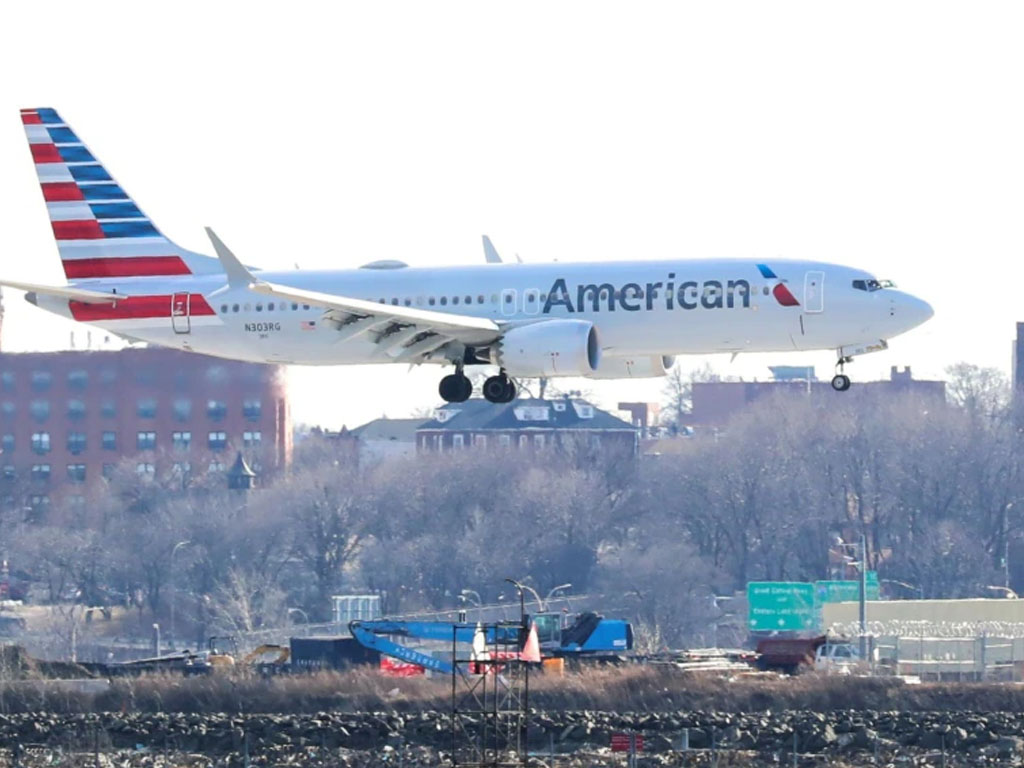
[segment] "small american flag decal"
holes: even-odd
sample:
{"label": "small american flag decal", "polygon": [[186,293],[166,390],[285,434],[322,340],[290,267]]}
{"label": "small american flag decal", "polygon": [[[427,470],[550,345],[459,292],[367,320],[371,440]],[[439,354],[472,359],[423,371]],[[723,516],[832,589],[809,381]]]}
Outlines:
{"label": "small american flag decal", "polygon": [[302,321],[300,324],[300,329],[304,331],[308,331],[315,330],[316,326],[316,321]]}

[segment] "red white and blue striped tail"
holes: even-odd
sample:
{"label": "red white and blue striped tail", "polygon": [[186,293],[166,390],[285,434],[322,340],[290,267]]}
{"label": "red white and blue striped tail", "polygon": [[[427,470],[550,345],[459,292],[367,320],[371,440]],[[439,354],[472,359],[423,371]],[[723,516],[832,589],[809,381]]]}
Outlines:
{"label": "red white and blue striped tail", "polygon": [[72,282],[85,280],[151,276],[166,276],[215,273],[221,271],[218,260],[182,249],[163,235],[116,181],[53,108],[21,109],[21,118],[26,132],[66,276]]}

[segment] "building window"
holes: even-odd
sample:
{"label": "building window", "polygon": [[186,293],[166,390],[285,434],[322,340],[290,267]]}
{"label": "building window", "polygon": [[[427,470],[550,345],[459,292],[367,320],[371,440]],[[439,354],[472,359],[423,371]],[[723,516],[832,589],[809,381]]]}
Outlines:
{"label": "building window", "polygon": [[211,431],[208,435],[208,446],[211,450],[218,451],[223,451],[227,443],[226,437],[226,433],[222,431]]}
{"label": "building window", "polygon": [[31,495],[28,500],[29,505],[34,513],[44,512],[50,507],[50,499],[48,495]]}
{"label": "building window", "polygon": [[101,404],[101,415],[105,418],[115,418],[117,413],[116,401],[109,399],[104,399]]}
{"label": "building window", "polygon": [[243,401],[243,414],[246,419],[254,422],[259,420],[261,416],[261,401],[258,399],[247,399]]}
{"label": "building window", "polygon": [[137,434],[137,450],[153,450],[156,446],[156,433],[153,431],[139,431]]}
{"label": "building window", "polygon": [[86,405],[82,400],[76,399],[68,400],[67,409],[67,415],[69,419],[76,420],[80,420],[86,416]]}
{"label": "building window", "polygon": [[84,483],[86,479],[86,464],[67,464],[67,472],[69,481],[73,483]]}
{"label": "building window", "polygon": [[545,435],[541,434],[535,434],[534,437],[534,444],[536,448],[543,448],[545,445]]}
{"label": "building window", "polygon": [[213,400],[209,400],[207,406],[207,414],[210,419],[214,421],[220,421],[224,419],[227,413],[227,406],[223,401]]}
{"label": "building window", "polygon": [[211,461],[208,467],[208,472],[213,473],[219,473],[225,471],[225,467],[224,463],[215,460]]}
{"label": "building window", "polygon": [[191,471],[191,466],[190,462],[175,462],[173,465],[173,470],[176,475],[183,476],[188,475]]}
{"label": "building window", "polygon": [[48,390],[52,383],[52,374],[47,371],[37,371],[32,373],[31,378],[31,384],[34,391],[41,392]]}
{"label": "building window", "polygon": [[174,449],[182,451],[189,450],[192,436],[190,431],[177,431],[172,433],[172,444]]}
{"label": "building window", "polygon": [[452,444],[454,449],[460,449],[464,447],[464,436],[461,434],[454,434],[452,437]]}
{"label": "building window", "polygon": [[48,419],[50,412],[50,405],[49,401],[43,400],[33,400],[30,404],[30,414],[34,420],[41,423]]}
{"label": "building window", "polygon": [[151,479],[155,474],[155,464],[148,462],[138,462],[136,468],[137,474]]}
{"label": "building window", "polygon": [[103,450],[113,451],[117,449],[117,440],[115,431],[102,431],[101,442]]}
{"label": "building window", "polygon": [[115,369],[109,368],[105,368],[100,371],[99,378],[101,384],[113,384],[117,379],[117,374]]}
{"label": "building window", "polygon": [[261,440],[262,436],[260,431],[247,431],[243,433],[243,445],[247,448],[259,447],[261,444]]}
{"label": "building window", "polygon": [[143,398],[138,400],[137,405],[137,413],[140,418],[154,418],[156,415],[157,407],[156,400],[152,398]]}
{"label": "building window", "polygon": [[13,420],[16,414],[17,409],[15,403],[10,401],[4,401],[0,406],[0,410],[5,420]]}
{"label": "building window", "polygon": [[173,403],[172,407],[174,418],[179,421],[187,421],[191,415],[192,404],[190,399],[184,398],[178,398]]}
{"label": "building window", "polygon": [[101,473],[104,478],[109,480],[113,477],[115,470],[115,465],[112,463],[104,463],[101,469]]}
{"label": "building window", "polygon": [[35,482],[45,482],[49,481],[51,473],[51,464],[34,464],[31,468],[31,479]]}
{"label": "building window", "polygon": [[146,368],[141,368],[136,373],[136,381],[138,385],[148,386],[155,385],[156,381],[156,376],[155,372]]}
{"label": "building window", "polygon": [[529,440],[528,435],[521,434],[518,441],[520,449],[528,447],[528,442]]}
{"label": "building window", "polygon": [[68,497],[68,503],[70,508],[73,512],[80,513],[84,511],[85,505],[85,497],[81,495],[72,495]]}
{"label": "building window", "polygon": [[9,433],[8,434],[4,434],[0,440],[0,452],[7,454],[13,453],[15,449],[15,436]]}
{"label": "building window", "polygon": [[84,370],[73,370],[68,373],[67,379],[69,388],[75,390],[81,391],[87,388],[88,382],[88,373]]}
{"label": "building window", "polygon": [[0,478],[5,482],[13,482],[16,478],[16,468],[12,465],[4,465],[0,471]]}
{"label": "building window", "polygon": [[500,434],[499,437],[499,445],[502,447],[507,448],[511,446],[511,435],[505,434]]}
{"label": "building window", "polygon": [[82,453],[86,448],[86,437],[85,433],[77,432],[69,432],[67,438],[67,449],[71,454],[76,455]]}
{"label": "building window", "polygon": [[6,392],[12,392],[15,388],[15,377],[13,372],[9,371],[0,372],[0,388]]}
{"label": "building window", "polygon": [[50,440],[50,434],[47,432],[37,432],[32,434],[31,443],[33,452],[40,455],[49,453],[51,445]]}
{"label": "building window", "polygon": [[482,434],[477,434],[473,436],[473,443],[474,447],[479,448],[486,448],[487,442],[487,436]]}
{"label": "building window", "polygon": [[439,453],[443,451],[443,435],[433,435],[433,450]]}

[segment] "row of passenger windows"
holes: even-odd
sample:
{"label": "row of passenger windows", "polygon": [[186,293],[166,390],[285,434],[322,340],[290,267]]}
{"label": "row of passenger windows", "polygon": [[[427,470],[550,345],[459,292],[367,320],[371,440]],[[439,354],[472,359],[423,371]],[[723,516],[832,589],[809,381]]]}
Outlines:
{"label": "row of passenger windows", "polygon": [[[42,455],[50,452],[52,447],[51,434],[47,432],[33,432],[30,439],[31,452]],[[87,434],[80,432],[68,432],[66,438],[66,446],[69,453],[78,454],[84,452],[88,446]],[[135,449],[140,450],[154,450],[157,446],[157,433],[153,431],[137,431],[136,436]],[[192,445],[192,431],[173,431],[171,435],[171,446],[177,450],[187,450]],[[209,431],[207,435],[207,446],[212,450],[224,450],[229,442],[225,431]],[[0,447],[4,456],[10,456],[17,451],[17,442],[14,434],[6,433],[0,436]],[[118,451],[118,436],[116,431],[105,431],[101,433],[100,444],[103,450]],[[262,431],[243,431],[242,436],[242,444],[247,448],[257,447],[262,444]]]}
{"label": "row of passenger windows", "polygon": [[265,303],[259,302],[254,305],[247,303],[241,304],[235,303],[230,305],[226,304],[219,305],[221,314],[227,314],[229,311],[234,313],[243,312],[250,312],[253,308],[257,312],[263,312],[265,308],[266,312],[282,311],[297,311],[301,308],[304,311],[309,311],[312,307],[307,304],[303,304],[283,302],[271,302]]}
{"label": "row of passenger windows", "polygon": [[[179,398],[172,401],[171,405],[172,413],[176,420],[184,421],[192,417],[193,405],[192,400],[187,398]],[[47,400],[34,400],[29,403],[29,415],[38,422],[46,421],[51,416],[51,403]],[[158,411],[158,401],[154,398],[139,398],[136,403],[135,413],[140,418],[156,418]],[[209,419],[215,421],[222,421],[228,415],[228,406],[226,402],[217,400],[208,400],[206,406],[206,414]],[[260,399],[245,399],[242,404],[242,414],[249,421],[257,421],[261,418],[262,408]],[[82,420],[87,414],[86,404],[83,400],[73,399],[67,401],[66,417],[73,420]],[[117,417],[118,409],[117,402],[111,398],[100,402],[100,414],[106,418]],[[3,401],[0,405],[0,415],[8,419],[15,417],[17,410],[17,404],[11,401]]]}

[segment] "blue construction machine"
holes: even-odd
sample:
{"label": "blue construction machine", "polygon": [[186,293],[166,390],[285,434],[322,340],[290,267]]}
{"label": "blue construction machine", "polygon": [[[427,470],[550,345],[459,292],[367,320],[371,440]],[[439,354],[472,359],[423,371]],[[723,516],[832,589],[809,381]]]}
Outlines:
{"label": "blue construction machine", "polygon": [[[627,621],[607,619],[593,612],[580,613],[571,623],[565,624],[565,615],[552,612],[525,616],[526,626],[536,626],[542,658],[562,658],[568,661],[621,662],[621,654],[633,648],[632,626]],[[441,673],[449,674],[453,671],[450,661],[400,643],[400,638],[445,642],[450,650],[453,643],[472,645],[478,626],[474,623],[377,619],[352,621],[349,625],[350,634],[362,645],[379,653]],[[482,625],[487,646],[524,643],[519,622]]]}

